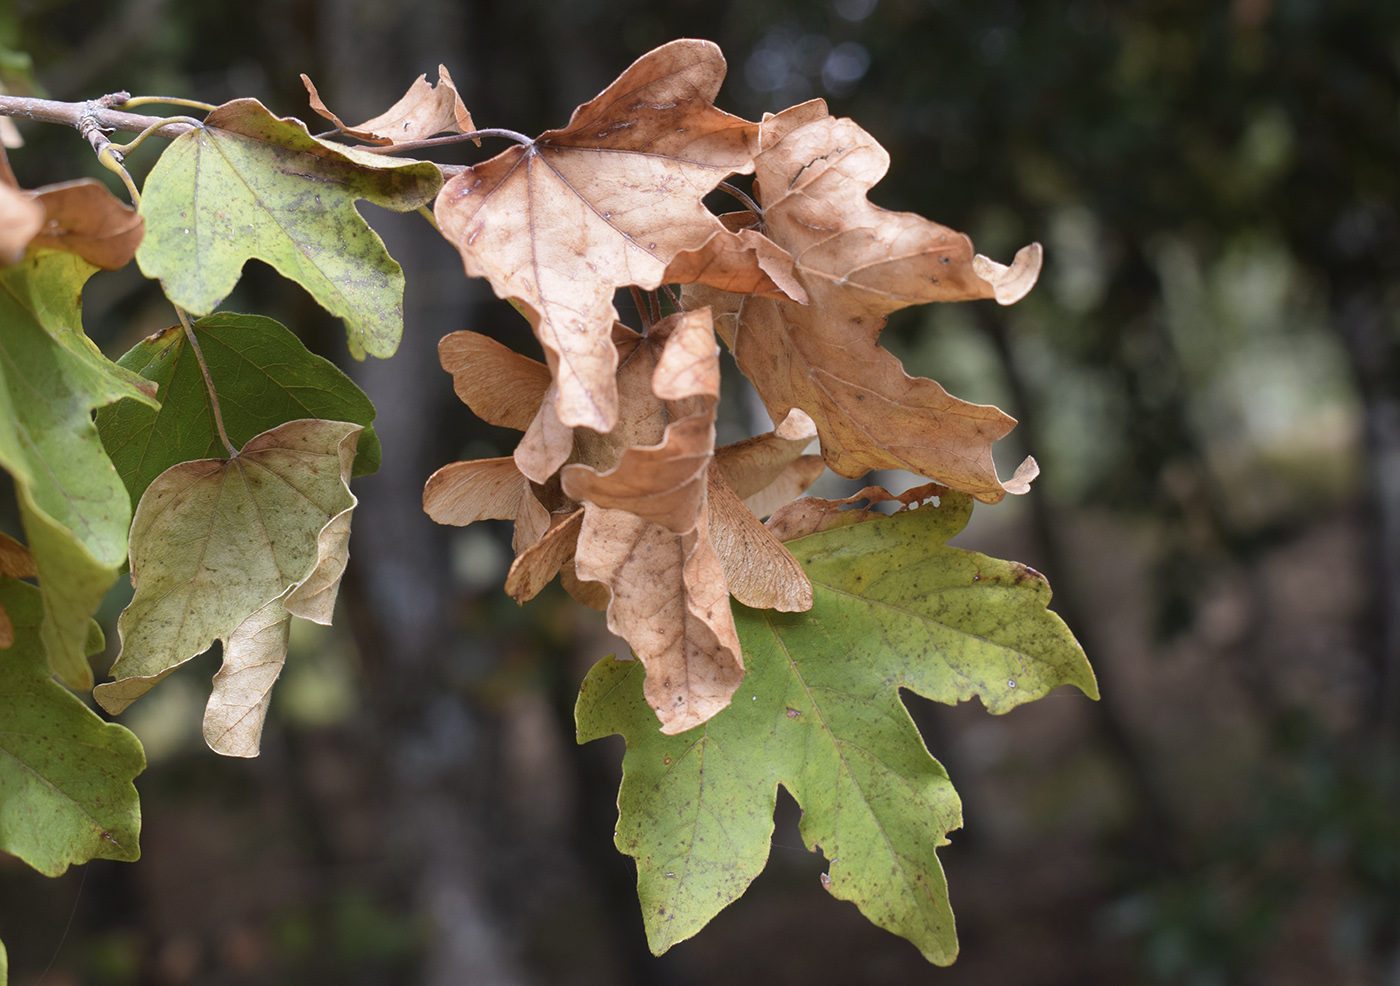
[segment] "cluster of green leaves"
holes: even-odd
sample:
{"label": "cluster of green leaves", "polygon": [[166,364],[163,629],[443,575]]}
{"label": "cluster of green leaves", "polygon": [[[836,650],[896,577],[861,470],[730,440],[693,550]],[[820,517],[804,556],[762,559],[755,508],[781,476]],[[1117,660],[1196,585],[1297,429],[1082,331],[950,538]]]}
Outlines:
{"label": "cluster of green leaves", "polygon": [[119,681],[97,686],[96,699],[111,712],[123,708],[179,665],[223,639],[226,659],[206,714],[206,737],[222,753],[254,756],[267,700],[285,654],[287,623],[293,613],[328,623],[345,557],[353,499],[347,480],[379,468],[373,404],[344,374],[271,318],[214,311],[250,256],[268,260],[346,320],[355,347],[388,356],[402,335],[402,272],[351,204],[360,196],[399,209],[418,208],[442,182],[435,166],[371,158],[313,140],[303,126],[241,103],[223,117],[175,140],[147,180],[140,213],[147,227],[136,259],[195,320],[155,334],[112,363],[82,333],[81,287],[96,270],[67,240],[32,241],[23,260],[0,271],[0,461],[14,480],[25,542],[0,553],[0,602],[12,639],[0,663],[0,846],[49,876],[94,858],[138,859],[140,816],[133,779],[145,766],[140,744],[126,728],[101,719],[72,692],[94,689],[88,656],[104,649],[94,613],[128,562],[137,595],[120,622]]}
{"label": "cluster of green leaves", "polygon": [[[204,738],[217,753],[254,757],[293,616],[329,623],[348,553],[353,477],[379,468],[372,402],[341,372],[268,317],[216,311],[249,259],[263,259],[345,322],[352,354],[390,357],[402,334],[403,273],[353,205],[359,198],[405,212],[432,202],[471,273],[485,275],[532,320],[550,359],[549,368],[476,339],[444,340],[444,361],[465,401],[528,433],[515,459],[455,464],[453,489],[432,504],[461,524],[485,516],[512,517],[533,592],[557,572],[583,601],[648,609],[661,592],[687,629],[674,667],[696,676],[672,690],[684,696],[723,657],[737,674],[703,714],[668,715],[642,686],[664,665],[605,659],[587,676],[576,708],[580,742],[617,731],[628,739],[616,842],[637,860],[642,911],[656,952],[694,933],[743,891],[765,864],[778,783],[804,805],[803,838],[831,861],[824,886],[943,964],[957,954],[951,907],[936,850],[960,823],[959,798],[898,699],[900,687],[949,704],[978,697],[997,714],[1067,683],[1095,696],[1094,676],[1065,625],[1046,609],[1050,588],[1032,569],[947,546],[978,498],[992,502],[1030,480],[996,481],[988,448],[1010,419],[911,379],[872,342],[887,312],[915,300],[1021,296],[1036,274],[973,257],[967,238],[917,217],[847,203],[860,222],[890,223],[908,253],[883,266],[864,256],[882,245],[808,250],[799,231],[785,249],[766,237],[795,206],[781,201],[727,229],[698,203],[728,172],[750,170],[762,141],[782,147],[764,187],[778,187],[780,166],[797,167],[811,183],[839,176],[800,163],[832,140],[859,148],[865,188],[885,167],[878,146],[813,103],[764,130],[712,107],[724,65],[712,45],[679,41],[636,63],[650,101],[621,85],[579,110],[573,123],[444,182],[444,169],[326,140],[246,99],[219,106],[172,141],[143,183],[136,234],[121,208],[109,212],[132,247],[102,266],[130,259],[161,285],[179,322],[111,362],[82,333],[80,302],[94,237],[24,234],[22,260],[0,270],[0,459],[14,480],[26,544],[0,542],[0,607],[9,626],[0,664],[0,846],[49,875],[94,858],[138,857],[140,744],[124,727],[101,720],[72,692],[87,691],[116,714],[218,640],[224,655],[205,713]],[[612,324],[614,287],[701,284],[733,301],[782,295],[782,331],[766,343],[802,354],[828,389],[879,395],[899,437],[868,448],[880,411],[828,407],[825,395],[771,398],[797,417],[747,444],[714,450],[719,351],[708,303],[636,333]],[[978,461],[962,492],[931,485],[893,516],[812,499],[763,525],[757,519],[807,487],[822,461],[799,453],[819,433],[828,463],[932,462],[917,423],[949,412],[988,421],[938,453]],[[587,208],[593,247],[530,221],[528,244],[494,227],[519,220],[509,182],[522,173],[521,201],[543,200],[546,169],[574,175],[568,194],[615,195],[610,209]],[[374,144],[413,125],[409,140],[470,123],[446,75],[436,89],[420,80],[380,124],[340,129]],[[876,373],[850,380],[811,339],[846,325],[806,325],[804,298],[838,290],[830,307],[866,335]],[[103,648],[93,614],[126,565],[136,594],[118,622],[121,648],[109,682],[95,686],[88,656]],[[635,196],[650,195],[681,217],[653,231],[666,245],[640,275],[633,252],[644,238],[619,226]],[[669,150],[602,155],[587,140],[643,140],[627,113],[665,132]],[[1,183],[0,205],[55,221],[58,198]],[[714,160],[697,165],[678,142],[690,127]],[[782,140],[812,125],[823,135],[793,149]],[[656,546],[648,569],[631,569],[643,541]],[[645,486],[660,473],[681,478],[665,492]],[[727,342],[751,330],[734,311]],[[574,331],[599,336],[584,359]],[[689,646],[692,632],[714,643],[704,654]]]}

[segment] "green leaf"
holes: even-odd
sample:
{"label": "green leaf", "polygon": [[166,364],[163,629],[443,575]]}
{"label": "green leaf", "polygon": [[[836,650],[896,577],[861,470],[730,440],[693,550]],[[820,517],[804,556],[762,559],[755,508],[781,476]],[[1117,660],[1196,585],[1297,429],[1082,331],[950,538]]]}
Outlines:
{"label": "green leaf", "polygon": [[[43,609],[38,588],[9,578],[0,579],[0,601],[15,627],[15,643],[0,653],[0,848],[21,858],[45,875],[58,876],[69,866],[97,858],[133,861],[139,857],[140,812],[133,780],[146,766],[140,742],[125,727],[105,722],[51,678],[39,632]],[[100,629],[90,620],[85,633],[85,652],[94,653],[104,646]]]}
{"label": "green leaf", "polygon": [[670,738],[657,731],[655,715],[642,698],[643,667],[635,662],[601,661],[586,676],[576,710],[580,743],[619,731],[627,740],[616,843],[638,862],[638,890],[650,945],[657,954],[693,934],[744,891],[766,863],[777,784],[785,786],[803,808],[802,839],[832,862],[823,882],[835,897],[854,901],[871,921],[910,940],[935,964],[951,963],[958,947],[937,848],[961,822],[959,799],[941,765],[930,756],[897,693],[900,687],[949,704],[978,695],[997,714],[1070,683],[1097,697],[1092,671],[1066,626],[1045,608],[1051,592],[1043,577],[1028,568],[945,545],[970,514],[969,497],[945,493],[941,504],[808,536],[787,545],[812,579],[815,603],[809,612],[788,614],[734,607],[748,675],[731,705],[699,728]]}
{"label": "green leaf", "polygon": [[353,205],[358,198],[397,211],[412,211],[432,199],[443,182],[437,167],[429,162],[401,161],[314,139],[300,120],[276,117],[255,100],[239,98],[212,111],[201,126],[180,136],[169,145],[147,178],[139,208],[148,232],[136,254],[139,267],[149,277],[159,278],[169,299],[186,310],[203,316],[211,313],[236,284],[247,259],[260,259],[303,286],[325,309],[346,321],[352,354],[387,357],[396,350],[402,331],[403,272]]}
{"label": "green leaf", "polygon": [[136,593],[117,623],[123,647],[111,670],[116,681],[97,686],[93,695],[108,712],[119,713],[179,665],[206,650],[216,638],[224,641],[224,663],[205,717],[205,738],[217,752],[241,756],[255,755],[269,694],[285,657],[287,623],[293,614],[329,624],[340,577],[347,559],[351,512],[357,502],[347,486],[360,425],[345,422],[301,420],[285,423],[250,440],[235,459],[199,459],[171,467],[150,484],[138,505],[131,529],[131,577]]}
{"label": "green leaf", "polygon": [[[312,418],[353,422],[365,426],[352,472],[356,476],[375,472],[380,465],[381,445],[371,426],[376,410],[367,396],[332,363],[308,351],[294,334],[272,319],[254,315],[220,313],[195,321],[193,328],[218,393],[225,427],[238,448],[260,433],[293,420]],[[128,401],[98,411],[97,425],[109,453],[135,505],[156,476],[180,462],[226,455],[214,424],[208,393],[198,362],[180,325],[142,340],[119,360],[120,365],[159,385],[162,404],[159,411]]]}
{"label": "green leaf", "polygon": [[96,269],[70,254],[44,251],[0,272],[0,463],[14,479],[22,519],[43,594],[44,616],[41,633],[54,672],[75,690],[93,687],[85,650],[88,622],[125,561],[131,509],[115,469],[105,454],[91,417],[91,410],[124,398],[153,406],[153,389],[136,375],[106,360],[81,331],[78,302],[83,282]]}
{"label": "green leaf", "polygon": [[8,959],[6,950],[3,941],[0,941],[0,986],[7,986],[8,980]]}

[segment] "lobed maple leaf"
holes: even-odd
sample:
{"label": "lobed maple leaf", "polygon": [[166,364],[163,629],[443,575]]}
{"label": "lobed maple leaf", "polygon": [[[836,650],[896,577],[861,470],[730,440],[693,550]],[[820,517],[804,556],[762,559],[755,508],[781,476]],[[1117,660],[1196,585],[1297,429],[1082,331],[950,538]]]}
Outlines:
{"label": "lobed maple leaf", "polygon": [[711,305],[718,329],[776,421],[794,407],[801,407],[816,423],[827,465],[844,476],[857,477],[872,469],[903,468],[994,503],[1008,492],[1024,492],[1035,468],[1030,464],[1006,485],[997,479],[990,446],[1016,423],[996,407],[970,404],[951,396],[935,381],[906,375],[899,361],[877,342],[889,313],[916,303],[992,298],[1006,305],[1019,299],[1034,283],[1041,262],[1038,243],[1023,249],[1009,268],[976,255],[967,236],[913,214],[886,211],[870,203],[865,194],[888,170],[888,155],[873,138],[850,120],[831,118],[819,100],[764,119],[755,182],[763,215],[729,217],[729,225],[759,229],[794,258],[793,273],[810,302],[726,293],[704,285],[686,288],[686,306]]}
{"label": "lobed maple leaf", "polygon": [[610,332],[617,315],[611,300],[618,286],[635,285],[651,291],[665,282],[712,275],[722,283],[734,284],[734,265],[758,264],[754,251],[714,248],[728,258],[724,263],[692,260],[685,269],[667,270],[680,253],[702,249],[715,238],[732,236],[700,202],[727,174],[751,171],[758,126],[719,110],[712,104],[725,72],[725,61],[715,44],[680,39],[644,55],[596,98],[578,108],[565,129],[553,130],[460,173],[445,184],[434,208],[443,234],[460,250],[468,275],[486,277],[499,297],[517,300],[534,327],[559,390],[555,413],[562,424],[609,432],[619,419],[615,375],[619,357]]}
{"label": "lobed maple leaf", "polygon": [[[0,577],[0,605],[13,623],[14,640],[0,661],[0,790],[3,794],[3,818],[0,822],[0,851],[19,857],[44,874],[57,877],[70,866],[101,858],[130,861],[138,859],[141,821],[137,791],[131,781],[146,767],[141,742],[123,726],[103,721],[76,696],[53,680],[41,629],[45,608],[39,588],[9,577]],[[92,620],[85,621],[82,637],[84,655],[101,652],[104,642],[100,627]]]}
{"label": "lobed maple leaf", "polygon": [[430,162],[397,161],[357,148],[325,142],[311,136],[300,120],[276,117],[255,99],[237,99],[212,110],[201,125],[174,139],[147,176],[139,210],[150,230],[135,256],[145,276],[159,279],[169,300],[193,314],[209,315],[237,284],[246,261],[258,258],[301,285],[328,311],[345,320],[352,355],[387,357],[396,350],[402,331],[403,272],[353,205],[359,198],[396,211],[413,211],[437,193],[443,177]]}
{"label": "lobed maple leaf", "polygon": [[[767,863],[779,783],[800,803],[802,841],[830,861],[821,883],[834,897],[852,901],[875,923],[912,941],[932,963],[949,964],[958,947],[938,850],[961,823],[960,801],[946,772],[929,753],[897,693],[903,688],[951,705],[978,696],[992,713],[1002,713],[1068,683],[1097,698],[1093,673],[1062,620],[1046,609],[1050,586],[1031,569],[946,545],[971,515],[971,497],[943,490],[938,503],[889,515],[842,510],[844,501],[822,501],[812,514],[843,517],[788,545],[814,585],[814,604],[808,612],[789,614],[740,609],[734,618],[751,670],[729,709],[683,735],[663,736],[653,729],[635,664],[606,660],[594,664],[581,688],[576,710],[579,743],[620,732],[626,739],[615,844],[636,859],[639,896],[650,947],[658,954],[693,934],[744,891]],[[935,492],[927,487],[898,498],[914,504]],[[891,496],[869,490],[872,501]]]}

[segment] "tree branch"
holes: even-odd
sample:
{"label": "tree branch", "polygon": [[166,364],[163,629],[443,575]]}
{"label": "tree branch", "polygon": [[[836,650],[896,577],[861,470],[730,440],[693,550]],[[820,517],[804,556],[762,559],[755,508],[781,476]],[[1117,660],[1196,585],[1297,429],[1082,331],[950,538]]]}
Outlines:
{"label": "tree branch", "polygon": [[0,116],[66,125],[83,132],[87,129],[139,133],[154,127],[153,135],[173,139],[195,127],[187,118],[172,120],[161,126],[163,117],[132,113],[111,108],[126,102],[130,97],[128,93],[113,93],[94,100],[78,102],[68,102],[0,94]]}

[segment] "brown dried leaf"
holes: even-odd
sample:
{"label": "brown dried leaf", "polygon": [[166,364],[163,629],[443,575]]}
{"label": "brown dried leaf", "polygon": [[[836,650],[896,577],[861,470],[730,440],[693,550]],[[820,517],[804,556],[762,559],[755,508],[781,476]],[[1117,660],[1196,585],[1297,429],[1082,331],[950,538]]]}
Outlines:
{"label": "brown dried leaf", "polygon": [[662,46],[639,59],[597,98],[577,108],[567,128],[547,132],[526,146],[516,146],[448,181],[434,206],[443,234],[460,249],[468,275],[488,277],[498,297],[515,299],[527,310],[560,390],[554,413],[564,425],[610,432],[618,420],[613,294],[623,284],[655,290],[678,252],[702,248],[722,227],[700,200],[730,173],[751,171],[757,126],[718,110],[712,104],[726,68],[717,46],[704,41],[682,40]]}
{"label": "brown dried leaf", "polygon": [[45,220],[45,209],[29,195],[6,183],[0,181],[0,265],[8,266],[17,263],[22,259],[29,244],[42,228]]}
{"label": "brown dried leaf", "polygon": [[609,629],[626,638],[646,669],[644,695],[662,723],[661,732],[674,735],[700,724],[727,706],[743,679],[743,667],[722,566],[710,541],[703,512],[694,530],[680,536],[627,512],[587,506],[574,564],[579,578],[606,584],[612,595],[606,611]]}
{"label": "brown dried leaf", "polygon": [[803,612],[812,608],[813,595],[810,581],[799,563],[728,485],[717,471],[711,470],[709,488],[710,536],[721,562],[730,593],[744,605],[754,608],[769,608],[787,612]]}
{"label": "brown dried leaf", "polygon": [[517,549],[517,556],[507,575],[504,590],[521,604],[538,594],[561,569],[573,559],[584,512],[581,507],[566,513],[551,514],[548,518],[548,529],[524,549]]}
{"label": "brown dried leaf", "polygon": [[[899,512],[913,508],[927,500],[947,492],[946,488],[934,482],[910,489],[900,494],[892,494],[881,487],[873,486],[867,487],[849,497],[838,499],[806,497],[793,501],[773,514],[765,525],[779,541],[789,541],[812,534],[880,518],[887,515],[873,509],[876,504],[892,501],[900,502]],[[862,508],[852,506],[864,500],[868,505]]]}
{"label": "brown dried leaf", "polygon": [[1010,269],[975,257],[967,236],[913,214],[888,212],[871,204],[864,195],[888,170],[888,154],[852,121],[820,115],[823,106],[813,102],[764,120],[755,179],[767,235],[794,256],[797,278],[807,290],[811,304],[723,294],[708,288],[687,288],[687,303],[713,305],[718,329],[776,420],[797,405],[815,420],[828,466],[850,478],[878,468],[903,468],[996,503],[1010,490],[997,480],[990,447],[1016,423],[997,408],[958,401],[932,380],[907,376],[898,360],[877,342],[890,312],[917,303],[996,297],[1005,303],[1017,298],[1033,283],[1041,261],[1038,244],[1024,249]]}
{"label": "brown dried leaf", "polygon": [[347,125],[326,107],[308,76],[302,73],[301,78],[309,94],[311,107],[319,115],[333,122],[343,133],[371,144],[390,145],[425,139],[441,133],[462,134],[477,130],[445,66],[439,65],[439,83],[434,86],[426,82],[426,75],[420,75],[403,97],[384,113],[356,126]]}
{"label": "brown dried leaf", "polygon": [[7,534],[0,532],[0,576],[16,578],[28,578],[37,576],[32,555],[28,547]]}
{"label": "brown dried leaf", "polygon": [[78,180],[41,187],[32,193],[43,206],[46,216],[44,225],[32,242],[33,247],[66,251],[78,255],[99,269],[118,270],[132,259],[144,235],[144,222],[134,209],[119,200],[100,182],[94,179]]}
{"label": "brown dried leaf", "polygon": [[[734,232],[727,229],[717,232],[700,249],[679,252],[667,268],[663,281],[669,284],[702,283],[734,294],[750,294],[789,299],[802,303],[807,301],[806,292],[792,274],[792,257],[766,237],[752,229],[744,228]],[[740,213],[755,220],[750,213]]]}
{"label": "brown dried leaf", "polygon": [[609,629],[627,640],[648,671],[644,694],[668,733],[679,733],[702,722],[727,705],[744,674],[723,567],[709,537],[707,479],[714,446],[714,418],[718,395],[718,350],[709,313],[702,309],[664,319],[640,342],[622,368],[644,365],[660,340],[665,342],[649,380],[620,371],[618,392],[627,398],[644,386],[652,402],[671,420],[657,445],[619,447],[615,465],[603,473],[591,464],[569,464],[561,474],[563,493],[585,505],[574,562],[579,579],[605,584],[611,596],[606,609]]}
{"label": "brown dried leaf", "polygon": [[441,365],[453,376],[455,394],[479,417],[491,424],[526,431],[538,412],[550,383],[550,372],[544,364],[516,352],[486,336],[468,331],[458,331],[443,337],[438,346]]}

